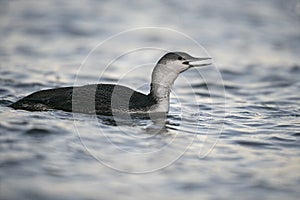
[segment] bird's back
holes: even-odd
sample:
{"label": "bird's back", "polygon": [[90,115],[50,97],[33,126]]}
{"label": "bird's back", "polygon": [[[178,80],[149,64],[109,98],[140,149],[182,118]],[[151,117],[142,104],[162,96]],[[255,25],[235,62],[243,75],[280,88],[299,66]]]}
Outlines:
{"label": "bird's back", "polygon": [[43,111],[55,109],[84,113],[94,113],[106,115],[112,115],[113,111],[118,112],[146,112],[157,102],[150,96],[133,90],[125,86],[108,84],[94,84],[92,85],[88,85],[77,87],[65,87],[45,90],[39,91],[27,96],[11,105],[14,109],[21,109],[33,111]]}

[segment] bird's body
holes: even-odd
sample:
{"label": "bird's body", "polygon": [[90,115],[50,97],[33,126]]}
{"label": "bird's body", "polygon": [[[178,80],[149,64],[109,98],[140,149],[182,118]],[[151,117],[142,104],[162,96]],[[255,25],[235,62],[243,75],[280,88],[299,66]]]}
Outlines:
{"label": "bird's body", "polygon": [[[172,53],[168,53],[159,60],[153,71],[152,75],[151,90],[149,94],[144,94],[133,90],[125,86],[109,84],[95,84],[76,87],[64,87],[38,91],[29,95],[10,105],[11,108],[33,111],[46,111],[56,109],[71,112],[75,112],[92,114],[111,115],[115,113],[140,113],[161,112],[166,113],[169,109],[169,96],[171,89],[171,87],[178,75],[189,68],[194,66],[189,63],[192,62],[201,60],[205,60],[208,58],[195,58],[185,53],[179,52]],[[202,64],[196,66],[204,66],[209,64]]]}
{"label": "bird's body", "polygon": [[91,114],[93,113],[105,115],[111,115],[115,112],[130,112],[134,113],[143,112],[148,112],[155,109],[156,101],[151,94],[146,95],[142,93],[133,90],[125,86],[108,84],[95,84],[91,85],[87,85],[78,87],[66,87],[44,90],[39,91],[27,96],[11,105],[14,109],[23,109],[31,111],[44,111],[56,109],[70,112],[74,111],[82,113],[87,113]]}

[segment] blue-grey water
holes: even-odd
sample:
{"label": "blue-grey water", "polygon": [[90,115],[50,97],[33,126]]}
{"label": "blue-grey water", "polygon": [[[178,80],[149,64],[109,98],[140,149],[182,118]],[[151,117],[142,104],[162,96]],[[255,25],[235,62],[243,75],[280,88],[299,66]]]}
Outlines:
{"label": "blue-grey water", "polygon": [[[101,1],[62,1],[54,0],[32,1],[2,0],[0,6],[0,199],[191,199],[299,199],[300,193],[300,5],[298,0],[228,1]],[[185,51],[195,55],[213,57],[213,66],[185,71],[176,81],[171,96],[171,107],[166,121],[139,118],[118,120],[101,116],[67,113],[62,111],[32,112],[11,109],[7,105],[35,91],[57,87],[105,82],[122,84],[146,93],[149,89],[150,74],[154,64],[164,51]],[[204,47],[200,47],[192,40],[188,40],[188,35]]]}

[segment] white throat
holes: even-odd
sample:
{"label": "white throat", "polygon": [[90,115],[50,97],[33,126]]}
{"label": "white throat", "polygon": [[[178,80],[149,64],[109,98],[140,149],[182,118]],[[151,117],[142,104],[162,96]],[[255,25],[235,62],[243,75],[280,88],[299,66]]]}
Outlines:
{"label": "white throat", "polygon": [[156,99],[158,103],[155,107],[154,110],[158,112],[168,112],[169,108],[169,98],[171,90],[171,88],[174,82],[180,73],[181,71],[176,66],[170,65],[161,64],[157,64],[154,69],[152,73],[151,88],[150,94]]}

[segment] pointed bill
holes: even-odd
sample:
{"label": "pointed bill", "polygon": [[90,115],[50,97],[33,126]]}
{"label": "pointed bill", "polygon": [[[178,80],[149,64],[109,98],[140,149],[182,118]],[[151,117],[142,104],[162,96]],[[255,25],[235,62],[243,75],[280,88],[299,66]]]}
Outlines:
{"label": "pointed bill", "polygon": [[198,67],[210,65],[212,64],[210,60],[213,58],[198,58],[192,57],[188,59],[189,66],[192,67]]}

